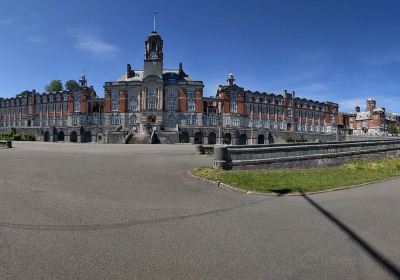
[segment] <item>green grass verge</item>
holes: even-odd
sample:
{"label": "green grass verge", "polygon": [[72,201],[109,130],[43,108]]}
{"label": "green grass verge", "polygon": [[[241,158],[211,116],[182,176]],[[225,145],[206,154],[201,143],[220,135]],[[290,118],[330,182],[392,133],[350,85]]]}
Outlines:
{"label": "green grass verge", "polygon": [[354,185],[400,176],[400,157],[396,158],[376,160],[363,160],[351,162],[335,167],[300,169],[274,169],[244,170],[226,171],[210,168],[197,168],[192,170],[192,173],[197,176],[214,181],[219,181],[248,191],[286,193],[293,192],[312,192]]}

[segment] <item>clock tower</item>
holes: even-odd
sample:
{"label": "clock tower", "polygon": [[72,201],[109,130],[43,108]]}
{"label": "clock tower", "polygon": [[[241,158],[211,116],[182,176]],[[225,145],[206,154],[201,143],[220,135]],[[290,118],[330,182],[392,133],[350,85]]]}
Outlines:
{"label": "clock tower", "polygon": [[154,18],[154,31],[150,34],[145,42],[144,65],[144,78],[151,75],[156,75],[162,78],[163,71],[163,41],[160,35],[157,33],[155,23],[156,13],[155,11]]}

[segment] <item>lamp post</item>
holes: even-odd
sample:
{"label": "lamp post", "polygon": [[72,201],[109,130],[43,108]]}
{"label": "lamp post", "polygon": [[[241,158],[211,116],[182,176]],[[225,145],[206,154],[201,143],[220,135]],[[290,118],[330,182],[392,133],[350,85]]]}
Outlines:
{"label": "lamp post", "polygon": [[253,105],[250,106],[252,106],[251,109],[252,107],[251,114],[251,145],[253,145],[253,132],[254,122],[253,118],[254,116],[254,112]]}
{"label": "lamp post", "polygon": [[218,122],[219,126],[218,127],[218,131],[219,145],[223,144],[221,142],[221,127],[223,119],[223,104],[220,100],[218,108]]}

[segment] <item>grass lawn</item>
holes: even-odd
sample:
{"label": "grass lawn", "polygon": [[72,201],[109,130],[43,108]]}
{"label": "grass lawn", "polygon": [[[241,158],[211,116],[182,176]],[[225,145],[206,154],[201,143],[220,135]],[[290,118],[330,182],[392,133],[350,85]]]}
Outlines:
{"label": "grass lawn", "polygon": [[200,177],[214,181],[222,182],[248,191],[286,193],[293,192],[311,192],[359,184],[400,176],[400,157],[396,158],[376,160],[355,161],[334,167],[303,169],[272,169],[244,170],[226,171],[210,168],[197,168],[192,170],[193,174]]}

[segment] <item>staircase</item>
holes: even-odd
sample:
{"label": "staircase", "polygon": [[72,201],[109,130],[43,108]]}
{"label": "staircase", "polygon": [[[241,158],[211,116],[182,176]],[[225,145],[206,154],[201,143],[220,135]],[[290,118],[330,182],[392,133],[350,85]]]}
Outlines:
{"label": "staircase", "polygon": [[151,144],[151,136],[149,132],[149,131],[146,130],[145,133],[140,133],[131,130],[125,138],[125,143],[128,144]]}

